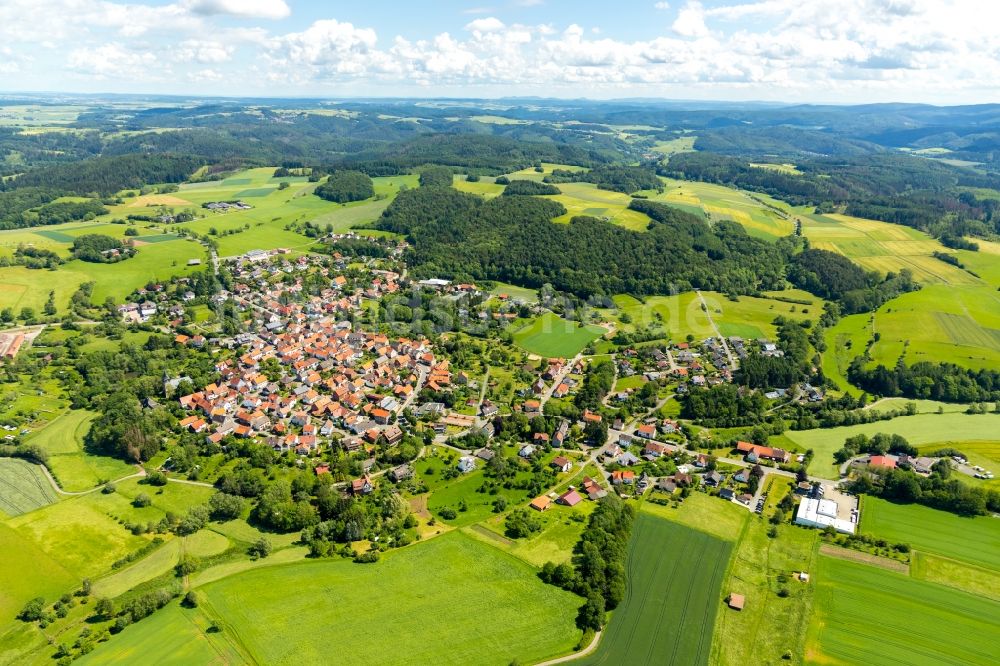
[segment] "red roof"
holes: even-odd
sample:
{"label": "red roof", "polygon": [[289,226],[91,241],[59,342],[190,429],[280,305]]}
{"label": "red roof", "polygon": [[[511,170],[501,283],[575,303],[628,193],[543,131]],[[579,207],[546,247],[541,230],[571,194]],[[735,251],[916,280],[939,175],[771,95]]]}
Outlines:
{"label": "red roof", "polygon": [[878,455],[870,457],[869,465],[890,468],[896,468],[897,464],[895,460],[887,456]]}

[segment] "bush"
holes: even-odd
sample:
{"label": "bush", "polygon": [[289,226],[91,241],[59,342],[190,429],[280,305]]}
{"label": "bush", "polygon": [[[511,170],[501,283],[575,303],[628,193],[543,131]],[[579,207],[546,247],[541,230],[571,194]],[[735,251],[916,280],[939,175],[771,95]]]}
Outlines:
{"label": "bush", "polygon": [[192,608],[196,608],[198,605],[198,598],[197,593],[193,590],[189,590],[186,594],[182,602],[185,607]]}
{"label": "bush", "polygon": [[167,476],[162,472],[158,470],[149,471],[145,479],[147,484],[154,486],[165,486],[168,481]]}
{"label": "bush", "polygon": [[457,516],[457,512],[453,509],[449,507],[445,507],[439,511],[439,515],[444,519],[449,520],[454,520]]}
{"label": "bush", "polygon": [[273,548],[271,542],[265,537],[260,537],[248,548],[248,553],[253,559],[266,558],[271,553]]}
{"label": "bush", "polygon": [[379,561],[380,557],[379,551],[371,550],[361,554],[359,554],[354,557],[354,561],[358,563],[375,563]]}
{"label": "bush", "polygon": [[147,507],[151,505],[151,499],[147,494],[141,493],[133,499],[132,505],[137,508],[142,508]]}

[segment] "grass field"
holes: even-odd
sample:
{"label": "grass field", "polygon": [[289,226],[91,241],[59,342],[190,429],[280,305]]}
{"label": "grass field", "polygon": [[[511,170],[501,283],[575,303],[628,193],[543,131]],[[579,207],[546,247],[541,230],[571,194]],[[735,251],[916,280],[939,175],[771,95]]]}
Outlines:
{"label": "grass field", "polygon": [[[933,453],[944,448],[955,448],[964,454],[971,465],[978,465],[990,471],[1000,470],[1000,437],[996,440],[951,440],[920,445],[918,449],[923,454]],[[982,486],[988,489],[1000,489],[1000,479],[996,478],[987,480],[975,479],[965,475],[956,476],[973,486]]]}
{"label": "grass field", "polygon": [[996,663],[996,647],[1000,642],[1000,604],[931,583],[916,581],[901,574],[849,561],[820,556],[816,573],[817,586],[807,641],[806,663],[815,664],[991,664]]}
{"label": "grass field", "polygon": [[811,242],[812,247],[840,253],[855,261],[865,269],[884,273],[908,268],[913,271],[915,279],[926,284],[973,285],[981,284],[980,280],[963,270],[945,263],[931,256],[934,251],[948,251],[944,246],[926,234],[905,226],[836,214],[818,215],[801,212],[797,215],[802,221],[802,232]]}
{"label": "grass field", "polygon": [[[930,285],[918,291],[903,295],[882,306],[875,315],[873,329],[881,338],[872,346],[874,362],[892,366],[904,352],[908,363],[921,361],[950,362],[975,369],[1000,367],[1000,297],[991,286],[971,287],[951,287],[940,285]],[[853,322],[841,322],[831,332],[835,337],[842,328],[849,329],[857,324]],[[863,352],[863,345],[855,353]]]}
{"label": "grass field", "polygon": [[[732,568],[725,583],[725,593],[743,594],[747,600],[743,611],[737,613],[726,607],[719,608],[715,626],[716,636],[713,646],[713,663],[729,665],[757,663],[780,663],[787,651],[793,655],[793,664],[802,660],[804,632],[808,626],[813,597],[813,586],[794,580],[793,571],[813,571],[817,531],[782,525],[778,538],[772,539],[767,536],[768,525],[758,517],[752,517],[736,548]],[[778,595],[782,588],[790,592],[785,598]],[[781,627],[782,631],[774,631],[774,627]]]}
{"label": "grass field", "polygon": [[612,616],[597,651],[593,655],[574,662],[588,666],[602,664],[679,664],[690,666],[708,663],[712,640],[712,622],[723,596],[721,585],[732,548],[731,543],[642,511],[636,518],[628,556],[628,587],[625,599]]}
{"label": "grass field", "polygon": [[209,666],[219,666],[246,663],[246,657],[227,640],[224,633],[215,633],[210,631],[213,621],[203,610],[182,608],[178,602],[173,602],[157,612],[155,616],[129,627],[113,640],[102,644],[92,652],[77,660],[77,664],[128,664],[143,663],[184,666],[194,664]]}
{"label": "grass field", "polygon": [[931,443],[947,441],[959,434],[963,439],[1000,441],[1000,414],[971,415],[951,412],[942,414],[929,413],[900,417],[886,421],[837,428],[796,431],[786,430],[785,437],[803,450],[813,448],[815,455],[809,471],[813,474],[825,478],[836,479],[840,475],[833,459],[833,453],[841,447],[846,439],[857,434],[873,435],[880,432],[900,434],[915,446]]}
{"label": "grass field", "polygon": [[[33,542],[53,560],[78,578],[95,577],[107,571],[113,562],[131,551],[139,549],[147,542],[147,538],[134,536],[118,523],[117,516],[143,516],[132,508],[128,498],[118,494],[105,495],[95,494],[66,499],[7,521],[7,524],[27,539]],[[21,574],[37,579],[48,575],[45,569],[32,569]],[[161,517],[163,513],[150,507],[145,515]]]}
{"label": "grass field", "polygon": [[37,596],[41,596],[51,602],[80,582],[80,577],[69,571],[31,540],[4,522],[0,522],[0,551],[3,555],[3,565],[0,570],[0,627],[11,621],[27,601]]}
{"label": "grass field", "polygon": [[693,493],[676,508],[645,502],[642,509],[646,513],[670,520],[728,541],[736,541],[742,532],[750,512],[731,502],[726,502],[702,493]]}
{"label": "grass field", "polygon": [[861,531],[894,542],[909,543],[913,549],[965,562],[996,571],[1000,571],[1000,520],[990,517],[967,518],[915,504],[907,505],[896,504],[873,497],[865,497],[861,512]]}
{"label": "grass field", "polygon": [[606,333],[606,329],[598,326],[582,326],[577,322],[565,320],[550,312],[546,312],[531,323],[513,334],[514,342],[520,347],[531,353],[550,358],[571,358],[581,351],[590,343]]}
{"label": "grass field", "polygon": [[[273,664],[289,663],[398,664],[426,663],[445,664],[507,664],[516,659],[526,664],[569,651],[580,636],[573,622],[580,598],[538,580],[532,567],[458,531],[385,555],[377,565],[359,565],[344,561],[317,561],[262,568],[212,583],[202,588],[209,610],[221,617],[227,634],[231,633],[258,662]],[[274,627],[282,627],[282,641],[274,641]],[[156,615],[146,622],[157,623]]]}
{"label": "grass field", "polygon": [[0,458],[0,511],[11,517],[24,514],[57,501],[56,494],[40,466],[20,459],[8,458]]}
{"label": "grass field", "polygon": [[666,190],[661,194],[652,195],[651,199],[673,205],[710,220],[730,220],[738,223],[745,228],[750,235],[768,240],[791,234],[796,227],[789,214],[778,212],[775,208],[785,210],[787,205],[778,204],[768,197],[720,185],[686,181],[666,180]]}
{"label": "grass field", "polygon": [[42,429],[31,434],[26,442],[40,446],[50,453],[49,465],[64,490],[71,491],[87,490],[105,481],[122,477],[135,471],[133,467],[119,459],[89,454],[84,449],[83,439],[95,414],[84,410],[71,410],[54,420]]}
{"label": "grass field", "polygon": [[[702,292],[712,318],[724,336],[735,335],[749,339],[764,337],[774,339],[776,332],[773,320],[780,315],[794,320],[815,319],[822,311],[822,300],[798,290],[784,292],[769,292],[763,297],[740,296],[735,302],[716,292]],[[683,341],[688,334],[699,340],[716,335],[696,293],[687,292],[671,296],[650,296],[641,301],[629,295],[618,295],[613,298],[618,311],[601,311],[611,317],[619,318],[618,325],[621,330],[631,331],[641,326],[663,326],[674,341]],[[811,305],[806,305],[777,300],[774,297],[809,301]],[[627,324],[620,321],[621,313],[627,314],[631,321]]]}
{"label": "grass field", "polygon": [[964,562],[917,551],[911,557],[910,575],[914,578],[951,587],[1000,602],[1000,571],[974,566]]}
{"label": "grass field", "polygon": [[651,219],[644,214],[628,209],[631,199],[629,195],[607,190],[598,189],[596,185],[591,183],[561,183],[556,185],[561,194],[544,197],[561,203],[566,209],[567,213],[554,219],[555,222],[568,222],[575,216],[589,216],[604,219],[612,223],[634,231],[646,231]]}
{"label": "grass field", "polygon": [[179,560],[182,553],[199,558],[223,553],[231,543],[228,538],[214,531],[204,529],[192,535],[170,539],[151,554],[132,565],[117,571],[93,582],[93,594],[98,597],[114,598],[144,582],[170,572]]}

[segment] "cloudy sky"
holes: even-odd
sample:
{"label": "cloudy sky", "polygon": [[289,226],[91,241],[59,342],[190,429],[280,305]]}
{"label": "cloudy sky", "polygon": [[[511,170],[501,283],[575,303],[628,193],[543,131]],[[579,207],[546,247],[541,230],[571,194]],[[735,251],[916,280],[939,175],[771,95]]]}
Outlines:
{"label": "cloudy sky", "polygon": [[1000,102],[1000,8],[998,0],[725,0],[425,0],[129,0],[0,0],[0,91],[120,92],[286,96],[470,96],[649,97],[830,102],[919,101],[937,103]]}

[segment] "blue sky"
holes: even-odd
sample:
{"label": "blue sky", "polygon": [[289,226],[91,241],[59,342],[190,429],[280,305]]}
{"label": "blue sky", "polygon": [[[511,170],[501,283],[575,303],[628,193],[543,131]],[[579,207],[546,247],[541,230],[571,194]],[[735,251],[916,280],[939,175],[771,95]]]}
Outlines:
{"label": "blue sky", "polygon": [[320,2],[312,0],[1,0],[0,5],[0,90],[290,96],[473,96],[530,95],[603,98],[644,97],[843,103],[902,101],[977,103],[1000,101],[1000,4],[990,0],[623,0],[435,0],[421,3],[378,0]]}

